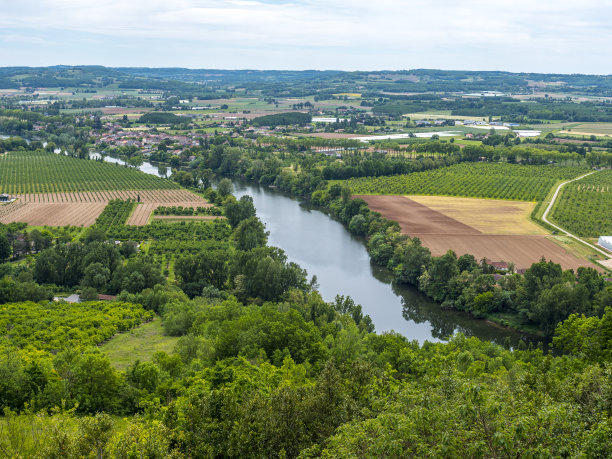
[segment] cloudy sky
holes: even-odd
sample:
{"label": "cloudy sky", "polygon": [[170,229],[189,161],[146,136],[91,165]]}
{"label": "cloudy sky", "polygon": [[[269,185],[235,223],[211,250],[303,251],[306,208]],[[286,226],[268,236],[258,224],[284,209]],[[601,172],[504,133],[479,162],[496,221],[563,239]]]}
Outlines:
{"label": "cloudy sky", "polygon": [[245,69],[323,69],[364,70],[428,68],[612,74],[612,1],[608,0],[461,0],[94,0],[0,0],[0,65],[42,66],[60,64],[100,64],[110,66],[134,66]]}

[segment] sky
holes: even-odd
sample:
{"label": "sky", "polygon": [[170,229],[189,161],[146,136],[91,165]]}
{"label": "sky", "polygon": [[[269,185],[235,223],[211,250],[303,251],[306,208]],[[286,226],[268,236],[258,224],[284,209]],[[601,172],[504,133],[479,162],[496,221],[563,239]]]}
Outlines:
{"label": "sky", "polygon": [[0,0],[0,66],[84,65],[172,67],[234,69],[277,69],[392,70],[424,68],[556,73],[612,74],[612,0],[453,0],[85,0]]}

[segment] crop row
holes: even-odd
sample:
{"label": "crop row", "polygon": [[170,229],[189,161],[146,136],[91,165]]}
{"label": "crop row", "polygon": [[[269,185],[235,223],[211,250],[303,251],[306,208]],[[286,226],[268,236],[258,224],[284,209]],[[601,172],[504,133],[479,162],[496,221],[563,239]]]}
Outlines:
{"label": "crop row", "polygon": [[230,237],[231,229],[225,218],[203,221],[185,221],[169,223],[169,222],[154,220],[149,224],[144,226],[114,225],[107,231],[107,235],[112,238],[118,240],[135,240],[139,241],[148,240],[169,240],[192,241],[214,240],[219,241],[226,240]]}
{"label": "crop row", "polygon": [[30,347],[54,352],[66,348],[78,348],[98,344],[111,337],[118,332],[126,331],[152,318],[152,313],[135,304],[114,302],[90,302],[77,304],[63,303],[40,303],[26,302],[24,303],[11,303],[0,305],[0,338],[5,338],[17,346],[23,348]]}
{"label": "crop row", "polygon": [[230,245],[228,241],[222,240],[195,241],[185,240],[165,240],[163,241],[152,241],[149,247],[148,253],[152,255],[178,255],[186,253],[193,254],[206,250],[229,250]]}
{"label": "crop row", "polygon": [[354,194],[403,194],[456,196],[526,201],[543,200],[556,182],[560,180],[573,178],[584,172],[584,168],[572,167],[531,166],[502,163],[462,163],[453,166],[403,175],[371,178],[361,178],[351,179],[344,182]]}
{"label": "crop row", "polygon": [[209,215],[218,216],[222,215],[221,209],[217,207],[201,207],[201,206],[194,208],[195,207],[172,206],[158,206],[154,211],[154,215],[175,216]]}
{"label": "crop row", "polygon": [[134,208],[136,204],[134,201],[130,200],[125,201],[118,199],[109,202],[101,214],[96,220],[95,226],[99,229],[106,232],[110,229],[116,226],[123,226]]}
{"label": "crop row", "polygon": [[552,214],[552,220],[559,225],[570,232],[582,237],[597,237],[603,235],[612,235],[612,170],[604,170],[588,176],[576,182],[570,183],[563,188]]}
{"label": "crop row", "polygon": [[39,151],[16,151],[0,156],[0,192],[11,194],[71,192],[84,191],[123,190],[135,190],[176,189],[178,185],[170,181],[127,167],[97,161],[80,159],[52,153]]}

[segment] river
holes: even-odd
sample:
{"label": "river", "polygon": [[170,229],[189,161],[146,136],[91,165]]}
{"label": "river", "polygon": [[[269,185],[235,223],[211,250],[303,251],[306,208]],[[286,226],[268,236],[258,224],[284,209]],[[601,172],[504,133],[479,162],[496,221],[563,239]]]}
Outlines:
{"label": "river", "polygon": [[[164,166],[161,166],[161,170],[158,166],[153,165],[147,161],[146,161],[141,164],[137,169],[148,174],[155,175],[164,178],[171,176],[171,167],[167,166],[165,168],[166,174],[160,173]],[[119,158],[112,157],[107,155],[102,157],[105,162],[114,163],[125,165],[126,163],[125,161]],[[90,159],[94,159],[95,160],[100,159],[101,155],[97,152],[93,152],[89,154]]]}
{"label": "river", "polygon": [[370,315],[378,333],[394,330],[418,342],[443,340],[457,332],[502,344],[508,336],[514,345],[523,336],[514,331],[498,327],[481,320],[476,320],[464,313],[446,310],[413,288],[398,287],[392,284],[390,272],[371,265],[368,254],[363,241],[355,237],[340,223],[308,204],[267,188],[242,182],[234,181],[234,193],[238,198],[243,195],[252,196],[259,218],[264,222],[269,233],[269,244],[283,249],[289,259],[307,270],[309,276],[316,275],[320,293],[326,301],[332,301],[337,294],[351,296],[355,302],[362,305],[364,313]]}
{"label": "river", "polygon": [[[240,181],[234,181],[234,195],[239,198],[244,195],[252,196],[258,217],[264,222],[269,233],[269,244],[283,249],[289,259],[307,270],[309,276],[316,275],[320,293],[326,301],[333,301],[336,295],[351,296],[356,303],[362,305],[363,312],[371,317],[378,333],[392,330],[421,343],[425,341],[441,341],[458,332],[502,345],[508,336],[514,346],[521,338],[530,339],[521,333],[493,325],[485,321],[473,319],[466,313],[442,309],[440,305],[413,288],[394,285],[388,271],[371,265],[363,240],[355,237],[340,223],[309,204],[271,189]],[[163,176],[155,165],[145,162],[138,169],[153,175]],[[125,164],[123,160],[106,156],[105,161]]]}

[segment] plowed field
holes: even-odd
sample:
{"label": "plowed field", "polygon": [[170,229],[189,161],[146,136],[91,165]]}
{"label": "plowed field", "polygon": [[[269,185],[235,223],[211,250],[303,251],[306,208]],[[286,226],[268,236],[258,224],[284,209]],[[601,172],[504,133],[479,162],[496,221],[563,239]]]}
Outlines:
{"label": "plowed field", "polygon": [[[580,266],[598,267],[587,261],[576,257],[543,235],[520,234],[521,228],[524,228],[524,215],[502,202],[496,211],[492,213],[488,203],[480,211],[470,202],[470,209],[478,223],[479,230],[404,196],[383,196],[366,195],[354,196],[365,200],[371,210],[378,212],[384,217],[399,223],[403,233],[421,239],[423,245],[429,248],[434,256],[439,256],[451,249],[459,256],[463,254],[472,254],[478,259],[487,258],[496,261],[513,262],[517,268],[528,268],[543,257],[560,264],[565,269],[576,269]],[[484,234],[489,228],[492,233],[507,208],[508,214],[503,223],[509,234]],[[512,215],[517,216],[516,224],[517,232],[512,232]]]}
{"label": "plowed field", "polygon": [[140,203],[126,224],[135,225],[144,225],[148,222],[151,211],[160,206],[210,207],[206,200],[186,190],[175,190],[137,190],[36,194],[15,195],[19,199],[11,204],[0,205],[0,223],[23,222],[36,226],[62,226],[66,225],[81,226],[91,226],[111,199],[140,199]]}

